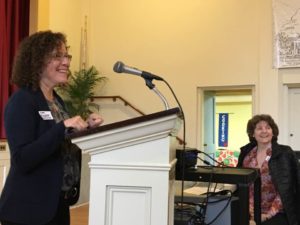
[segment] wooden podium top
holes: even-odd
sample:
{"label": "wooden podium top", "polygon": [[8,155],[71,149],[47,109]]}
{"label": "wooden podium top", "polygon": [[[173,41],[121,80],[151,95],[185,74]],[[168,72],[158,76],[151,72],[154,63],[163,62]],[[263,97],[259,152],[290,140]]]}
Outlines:
{"label": "wooden podium top", "polygon": [[157,112],[146,115],[141,116],[130,119],[104,125],[98,127],[85,130],[78,132],[74,132],[69,134],[68,137],[72,139],[100,132],[102,132],[110,130],[117,128],[119,128],[135,124],[161,118],[175,114],[179,115],[180,112],[179,108],[174,108],[166,110]]}

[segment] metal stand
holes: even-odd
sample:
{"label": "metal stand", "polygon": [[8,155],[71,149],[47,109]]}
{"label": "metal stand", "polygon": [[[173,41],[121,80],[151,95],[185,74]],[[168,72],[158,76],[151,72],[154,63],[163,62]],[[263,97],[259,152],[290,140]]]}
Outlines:
{"label": "metal stand", "polygon": [[166,99],[161,93],[155,86],[152,82],[152,79],[145,79],[146,84],[150,90],[153,90],[159,97],[163,102],[166,110],[170,109],[169,105]]}

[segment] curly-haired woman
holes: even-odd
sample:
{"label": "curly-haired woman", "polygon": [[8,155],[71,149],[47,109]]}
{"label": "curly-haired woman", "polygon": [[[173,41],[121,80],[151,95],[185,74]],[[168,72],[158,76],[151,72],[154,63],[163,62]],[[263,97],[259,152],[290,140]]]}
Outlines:
{"label": "curly-haired woman", "polygon": [[91,127],[99,126],[102,122],[102,118],[96,114],[91,114],[86,122],[79,116],[70,118],[59,95],[54,91],[54,87],[67,82],[71,56],[68,52],[67,42],[64,34],[50,31],[41,31],[28,37],[22,41],[15,59],[12,75],[12,82],[20,88],[13,94],[6,105],[4,118],[5,128],[11,156],[11,165],[0,200],[0,220],[3,225],[70,225],[69,205],[77,201],[79,194],[81,151],[66,138],[66,131],[70,129],[79,131]]}

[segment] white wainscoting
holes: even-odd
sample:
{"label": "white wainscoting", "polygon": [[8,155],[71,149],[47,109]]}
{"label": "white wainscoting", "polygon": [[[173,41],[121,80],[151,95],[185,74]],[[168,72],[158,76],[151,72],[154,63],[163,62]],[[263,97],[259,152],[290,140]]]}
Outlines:
{"label": "white wainscoting", "polygon": [[[1,142],[0,161],[0,194],[1,194],[6,178],[9,170],[10,164],[10,156],[7,143],[5,142]],[[5,146],[5,151],[3,147],[3,146]]]}

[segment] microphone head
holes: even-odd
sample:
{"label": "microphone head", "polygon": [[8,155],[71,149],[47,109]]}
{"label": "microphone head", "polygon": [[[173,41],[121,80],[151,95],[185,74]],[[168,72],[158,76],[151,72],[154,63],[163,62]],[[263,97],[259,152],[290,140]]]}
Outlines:
{"label": "microphone head", "polygon": [[122,73],[123,71],[124,66],[125,66],[123,62],[119,61],[117,61],[114,66],[113,69],[114,72],[118,73]]}

